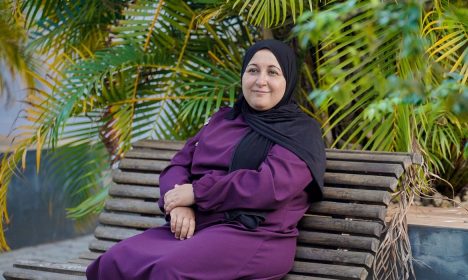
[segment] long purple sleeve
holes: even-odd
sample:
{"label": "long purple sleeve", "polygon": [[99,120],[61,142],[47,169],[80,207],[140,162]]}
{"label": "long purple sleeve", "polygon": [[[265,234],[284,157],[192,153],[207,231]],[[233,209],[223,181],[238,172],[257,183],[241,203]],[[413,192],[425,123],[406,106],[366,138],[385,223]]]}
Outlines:
{"label": "long purple sleeve", "polygon": [[243,209],[272,210],[279,208],[304,190],[304,189],[312,179],[311,175],[306,164],[294,154],[288,150],[276,144],[271,150],[266,159],[261,165],[259,170],[252,170],[242,169],[229,173],[222,171],[212,171],[193,183],[196,203],[199,209],[203,211],[223,211],[241,208]]}
{"label": "long purple sleeve", "polygon": [[176,153],[176,154],[171,161],[170,165],[165,168],[161,173],[159,178],[160,198],[158,204],[161,210],[165,209],[164,208],[164,194],[170,190],[174,188],[175,184],[179,184],[190,183],[191,172],[190,171],[192,163],[193,155],[197,143],[203,130],[203,128],[199,133],[192,138],[187,141],[183,149]]}

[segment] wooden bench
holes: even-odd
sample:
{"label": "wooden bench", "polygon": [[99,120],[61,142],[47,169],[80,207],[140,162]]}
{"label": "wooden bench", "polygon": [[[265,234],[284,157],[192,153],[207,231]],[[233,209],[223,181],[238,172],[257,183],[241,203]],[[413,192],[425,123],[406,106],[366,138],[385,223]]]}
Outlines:
{"label": "wooden bench", "polygon": [[[327,169],[325,177],[324,200],[313,204],[298,226],[300,230],[294,267],[285,279],[291,280],[308,279],[366,279],[371,273],[372,264],[379,245],[392,192],[398,186],[398,180],[410,165],[421,162],[420,156],[404,153],[368,152],[357,151],[327,150]],[[99,218],[99,223],[94,233],[95,238],[89,245],[89,251],[65,264],[30,260],[19,261],[9,270],[3,274],[6,279],[85,279],[86,266],[118,241],[142,232],[146,229],[164,224],[165,220],[156,203],[160,195],[158,187],[159,174],[168,164],[175,153],[183,147],[183,142],[145,140],[135,143],[132,150],[128,152],[113,175],[113,184],[109,191],[109,197]]]}

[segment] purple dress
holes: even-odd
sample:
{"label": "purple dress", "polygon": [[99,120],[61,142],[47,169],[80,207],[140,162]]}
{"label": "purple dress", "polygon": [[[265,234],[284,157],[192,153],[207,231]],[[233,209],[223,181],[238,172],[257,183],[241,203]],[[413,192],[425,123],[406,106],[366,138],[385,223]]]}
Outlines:
{"label": "purple dress", "polygon": [[[161,173],[160,180],[161,198],[159,202],[160,207],[164,206],[163,195],[176,184],[193,183],[196,205],[196,231],[191,239],[177,240],[171,232],[169,225],[150,229],[140,234],[117,243],[89,266],[86,272],[88,279],[106,279],[110,280],[127,279],[195,279],[206,280],[251,279],[280,279],[292,268],[298,232],[296,225],[308,208],[308,197],[304,190],[313,178],[305,162],[288,150],[278,145],[272,147],[267,157],[258,170],[241,169],[228,173],[229,164],[237,143],[251,130],[240,115],[234,120],[223,119],[229,108],[223,108],[213,115],[209,123],[203,127],[196,136],[188,140],[184,148],[174,156],[170,165]],[[226,222],[224,212],[238,208],[245,209],[253,209],[266,212],[266,220],[254,230],[247,229],[240,222]]]}

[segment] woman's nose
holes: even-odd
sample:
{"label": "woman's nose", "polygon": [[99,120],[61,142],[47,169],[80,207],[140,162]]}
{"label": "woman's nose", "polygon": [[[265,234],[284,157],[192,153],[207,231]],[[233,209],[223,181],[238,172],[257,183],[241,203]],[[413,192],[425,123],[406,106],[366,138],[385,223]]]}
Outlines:
{"label": "woman's nose", "polygon": [[259,86],[263,86],[267,84],[267,79],[265,74],[262,74],[258,75],[258,76],[256,80],[256,84]]}

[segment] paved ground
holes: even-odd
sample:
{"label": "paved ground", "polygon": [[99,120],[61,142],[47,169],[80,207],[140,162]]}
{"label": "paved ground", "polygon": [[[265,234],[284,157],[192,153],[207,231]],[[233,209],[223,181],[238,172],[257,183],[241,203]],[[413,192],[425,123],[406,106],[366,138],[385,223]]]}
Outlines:
{"label": "paved ground", "polygon": [[[468,229],[468,206],[465,202],[466,209],[460,207],[452,208],[439,208],[433,207],[411,206],[407,217],[407,221],[409,225],[419,225],[437,227],[444,227],[462,229]],[[391,205],[387,216],[390,216],[395,210],[395,205]]]}
{"label": "paved ground", "polygon": [[16,259],[47,259],[55,262],[66,261],[78,256],[87,250],[88,243],[92,240],[93,236],[91,235],[84,236],[72,239],[29,247],[19,249],[5,253],[0,253],[0,279],[4,279],[2,275],[5,270],[12,266]]}

